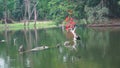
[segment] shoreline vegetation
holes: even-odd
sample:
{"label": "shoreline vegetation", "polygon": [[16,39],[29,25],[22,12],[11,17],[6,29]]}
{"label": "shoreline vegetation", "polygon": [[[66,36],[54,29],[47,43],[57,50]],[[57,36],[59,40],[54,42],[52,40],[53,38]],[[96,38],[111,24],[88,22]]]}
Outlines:
{"label": "shoreline vegetation", "polygon": [[88,24],[87,27],[119,27],[120,25],[120,23],[102,23],[96,24],[97,23],[93,24]]}
{"label": "shoreline vegetation", "polygon": [[36,29],[47,28],[57,27],[55,23],[56,22],[50,21],[38,21],[37,21],[35,26],[34,23],[35,22],[29,22],[29,25],[24,26],[24,23],[20,22],[15,22],[11,24],[7,24],[7,26],[6,28],[5,24],[0,24],[0,31],[7,30],[5,29],[12,30],[22,30],[27,28],[31,29],[35,29],[36,27]]}
{"label": "shoreline vegetation", "polygon": [[110,19],[110,20],[105,22],[99,23],[95,23],[87,24],[87,27],[120,27],[120,19]]}
{"label": "shoreline vegetation", "polygon": [[[27,28],[32,29],[36,29],[49,28],[59,27],[63,26],[61,24],[59,25],[55,25],[57,24],[53,21],[37,21],[35,26],[34,23],[35,22],[28,22],[31,24],[24,26],[24,23],[20,22],[16,22],[9,24],[7,24],[7,28],[6,28],[5,24],[0,24],[0,31],[3,31],[7,29],[9,30],[22,30]],[[108,22],[106,23],[98,23],[84,24],[76,24],[80,27],[84,27],[93,28],[99,28],[100,29],[102,27],[111,27],[109,28],[114,27],[120,27],[120,22],[119,24],[120,21],[119,20],[115,21],[117,20],[110,20],[108,24]]]}

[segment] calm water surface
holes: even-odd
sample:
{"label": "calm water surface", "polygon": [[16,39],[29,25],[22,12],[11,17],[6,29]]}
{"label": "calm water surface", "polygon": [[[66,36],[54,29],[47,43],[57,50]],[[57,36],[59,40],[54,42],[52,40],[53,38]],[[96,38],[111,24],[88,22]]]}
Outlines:
{"label": "calm water surface", "polygon": [[[11,31],[7,30],[3,31],[0,31],[0,41],[1,39],[0,46],[0,68],[120,68],[120,29],[116,30],[110,29],[100,30],[102,29],[93,29],[81,28],[77,28],[76,33],[78,35],[81,37],[81,40],[77,41],[77,45],[76,49],[72,49],[64,46],[64,42],[67,41],[65,33],[60,29],[62,28],[54,28],[50,29],[33,29],[31,30],[27,29],[16,31]],[[32,52],[28,52],[21,54],[17,51],[22,44],[24,46],[24,50],[26,50],[26,51],[36,47],[43,46],[47,46],[50,48],[48,49]],[[61,45],[57,48],[56,47],[57,45]]]}

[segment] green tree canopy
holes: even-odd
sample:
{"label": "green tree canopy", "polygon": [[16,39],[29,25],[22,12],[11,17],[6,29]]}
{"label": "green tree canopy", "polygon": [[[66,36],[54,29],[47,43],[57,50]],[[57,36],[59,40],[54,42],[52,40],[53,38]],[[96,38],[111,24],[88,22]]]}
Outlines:
{"label": "green tree canopy", "polygon": [[[120,0],[35,0],[33,1],[34,0],[29,0],[30,4],[30,6],[29,4],[30,10],[28,11],[32,12],[33,8],[34,10],[35,1],[39,4],[36,5],[37,15],[37,19],[40,20],[53,20],[57,22],[58,24],[64,20],[67,15],[69,15],[67,11],[70,10],[72,10],[73,11],[72,16],[73,17],[78,20],[83,19],[85,19],[89,23],[93,23],[95,21],[99,21],[103,20],[102,21],[107,18],[114,18],[118,17],[119,19],[120,15],[119,13],[120,11]],[[25,12],[25,4],[26,6],[25,1],[27,0],[6,0],[7,8],[7,17],[17,21],[24,20]],[[2,0],[0,0],[0,19],[3,19],[4,17],[4,16],[3,12],[5,11],[4,8],[4,1]],[[33,14],[32,15],[31,20],[34,19]],[[30,14],[28,13],[25,15],[27,16]]]}

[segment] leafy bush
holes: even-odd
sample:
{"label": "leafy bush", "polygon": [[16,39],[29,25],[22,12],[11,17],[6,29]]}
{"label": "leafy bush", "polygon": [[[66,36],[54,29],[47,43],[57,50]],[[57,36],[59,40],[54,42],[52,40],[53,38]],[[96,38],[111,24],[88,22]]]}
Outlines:
{"label": "leafy bush", "polygon": [[101,7],[100,3],[99,5],[95,6],[96,7],[91,7],[85,6],[85,10],[88,23],[99,23],[100,21],[100,23],[108,20],[106,16],[108,13],[108,8],[104,7]]}

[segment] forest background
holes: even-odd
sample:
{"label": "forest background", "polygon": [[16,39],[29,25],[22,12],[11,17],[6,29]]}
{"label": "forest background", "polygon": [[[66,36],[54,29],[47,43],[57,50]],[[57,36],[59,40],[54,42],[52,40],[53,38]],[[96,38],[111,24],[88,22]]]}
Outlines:
{"label": "forest background", "polygon": [[57,25],[62,23],[64,21],[65,17],[69,15],[68,12],[70,10],[72,11],[72,15],[71,15],[77,22],[81,24],[98,23],[108,23],[109,19],[119,19],[120,17],[120,0],[0,0],[0,17],[1,23],[12,23],[13,21],[22,22],[27,20],[30,21],[34,20],[41,21],[47,21],[51,20],[56,22]]}

